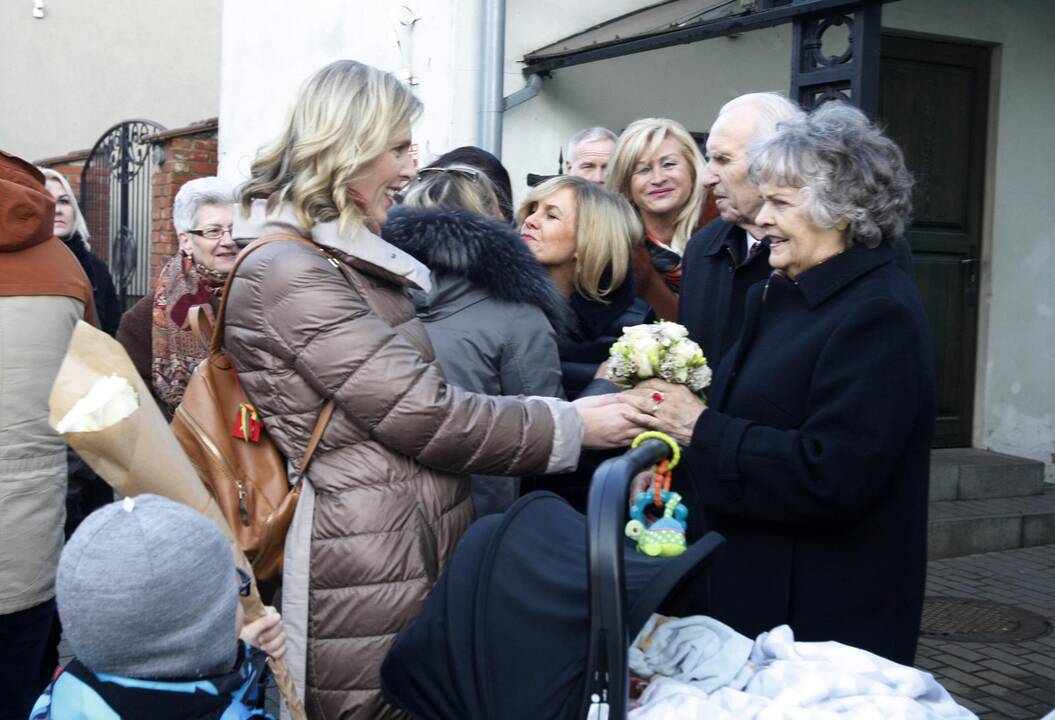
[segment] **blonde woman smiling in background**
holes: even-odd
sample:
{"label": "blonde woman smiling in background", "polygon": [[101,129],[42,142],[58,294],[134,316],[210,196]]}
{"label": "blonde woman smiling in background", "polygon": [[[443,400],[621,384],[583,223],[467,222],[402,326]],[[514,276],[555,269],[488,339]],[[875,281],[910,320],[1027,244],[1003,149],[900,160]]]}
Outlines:
{"label": "blonde woman smiling in background", "polygon": [[662,118],[644,118],[631,123],[622,133],[610,160],[607,187],[629,200],[642,220],[645,242],[634,253],[634,271],[639,296],[649,304],[661,319],[677,320],[677,295],[681,279],[681,258],[692,234],[715,214],[713,207],[707,207],[703,177],[704,161],[694,139],[682,125],[673,120]]}

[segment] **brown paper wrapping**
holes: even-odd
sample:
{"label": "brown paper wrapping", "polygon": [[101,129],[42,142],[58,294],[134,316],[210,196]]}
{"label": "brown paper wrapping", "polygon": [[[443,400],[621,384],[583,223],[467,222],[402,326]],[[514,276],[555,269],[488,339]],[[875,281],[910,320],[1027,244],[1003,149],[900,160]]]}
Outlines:
{"label": "brown paper wrapping", "polygon": [[[95,472],[103,478],[123,497],[148,493],[160,495],[189,506],[213,521],[225,534],[237,565],[251,574],[251,566],[235,539],[222,513],[189,461],[123,347],[107,334],[80,320],[76,327],[50,395],[50,425],[54,428],[80,398],[85,397],[97,380],[115,374],[126,379],[134,387],[140,406],[130,416],[107,428],[96,432],[72,432],[63,434],[65,439],[81,456]],[[295,691],[291,675],[284,660],[268,659],[277,684],[293,720],[306,720],[306,713]],[[242,599],[246,620],[250,622],[262,616],[265,612],[254,581],[251,596]]]}

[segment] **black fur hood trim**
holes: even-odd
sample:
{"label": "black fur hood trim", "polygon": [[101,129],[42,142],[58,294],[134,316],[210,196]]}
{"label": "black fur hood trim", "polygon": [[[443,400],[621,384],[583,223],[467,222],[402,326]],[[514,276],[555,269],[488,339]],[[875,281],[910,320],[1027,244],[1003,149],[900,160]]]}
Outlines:
{"label": "black fur hood trim", "polygon": [[509,302],[534,305],[543,311],[558,334],[564,335],[569,325],[570,308],[541,266],[513,228],[499,221],[482,217],[460,209],[431,209],[399,207],[391,210],[382,231],[383,239],[411,255],[437,274],[449,274],[465,278],[498,299]]}

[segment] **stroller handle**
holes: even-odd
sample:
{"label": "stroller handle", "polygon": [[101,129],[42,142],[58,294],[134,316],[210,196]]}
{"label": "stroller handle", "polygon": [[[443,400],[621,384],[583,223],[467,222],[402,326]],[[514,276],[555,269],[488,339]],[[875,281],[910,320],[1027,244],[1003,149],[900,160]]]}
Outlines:
{"label": "stroller handle", "polygon": [[621,456],[606,460],[594,474],[589,491],[587,519],[590,604],[590,624],[586,692],[582,707],[587,709],[599,704],[598,714],[589,717],[620,719],[626,717],[629,681],[627,658],[628,637],[625,620],[624,577],[623,549],[629,487],[634,476],[671,455],[671,448],[661,440],[649,439]]}

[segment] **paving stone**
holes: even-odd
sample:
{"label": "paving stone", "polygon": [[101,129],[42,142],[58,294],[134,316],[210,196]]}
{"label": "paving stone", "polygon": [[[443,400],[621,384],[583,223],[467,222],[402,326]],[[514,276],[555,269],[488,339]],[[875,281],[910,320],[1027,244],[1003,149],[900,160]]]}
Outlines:
{"label": "paving stone", "polygon": [[[989,643],[975,642],[954,642],[936,638],[921,638],[919,658],[923,666],[965,707],[983,720],[997,720],[1001,718],[1040,718],[1055,708],[1055,634],[1044,637],[1014,642]],[[928,563],[927,593],[992,601],[1035,612],[1055,623],[1055,544],[937,560]],[[1050,502],[1051,493],[1044,493],[1043,502]],[[968,672],[972,664],[979,669]]]}

